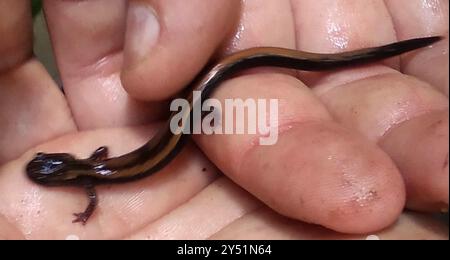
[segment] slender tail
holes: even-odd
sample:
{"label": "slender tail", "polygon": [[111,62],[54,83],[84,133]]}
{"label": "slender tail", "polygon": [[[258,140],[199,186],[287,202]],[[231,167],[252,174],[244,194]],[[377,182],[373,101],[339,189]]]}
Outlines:
{"label": "slender tail", "polygon": [[280,67],[306,71],[323,71],[371,63],[392,57],[430,45],[442,39],[442,37],[433,37],[419,38],[402,41],[382,46],[334,54],[323,54],[306,52],[289,49],[270,47],[261,47],[248,49],[234,54],[226,58],[217,64],[206,77],[203,75],[198,79],[193,83],[204,82],[199,85],[195,85],[194,89],[202,92],[202,100],[207,99],[213,90],[223,81],[231,77],[241,70],[258,67]]}
{"label": "slender tail", "polygon": [[442,39],[442,37],[433,37],[419,38],[402,41],[382,46],[362,49],[354,51],[332,54],[326,54],[312,53],[280,48],[261,48],[258,52],[248,56],[233,65],[239,68],[233,68],[238,70],[248,68],[262,66],[269,66],[282,67],[307,71],[321,71],[366,64],[382,60],[424,47],[428,46]]}
{"label": "slender tail", "polygon": [[331,69],[343,66],[360,65],[382,60],[406,53],[414,50],[428,46],[442,39],[442,37],[436,36],[438,37],[417,38],[398,42],[378,47],[363,49],[355,51],[348,52],[337,54],[337,58],[332,55],[324,55],[323,57],[319,57],[316,64],[319,63],[323,66],[319,65],[320,69]]}

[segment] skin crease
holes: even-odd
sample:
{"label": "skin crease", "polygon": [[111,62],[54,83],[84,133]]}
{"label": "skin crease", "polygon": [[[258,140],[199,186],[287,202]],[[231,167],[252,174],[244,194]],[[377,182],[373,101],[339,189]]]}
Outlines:
{"label": "skin crease", "polygon": [[[83,208],[86,202],[82,190],[73,188],[49,188],[38,186],[28,181],[23,174],[23,167],[36,151],[70,152],[80,157],[86,157],[99,146],[105,144],[111,147],[113,156],[129,151],[151,137],[152,131],[138,127],[123,127],[144,123],[138,120],[130,122],[128,118],[150,118],[158,105],[148,104],[149,110],[132,109],[126,95],[119,94],[122,87],[118,80],[123,58],[126,65],[130,57],[123,57],[121,39],[110,31],[124,30],[123,1],[91,1],[77,2],[65,1],[46,5],[50,28],[64,85],[68,95],[70,111],[60,110],[50,125],[45,117],[56,111],[35,101],[28,104],[28,111],[36,113],[22,119],[23,128],[33,129],[26,138],[4,139],[0,154],[7,154],[0,167],[0,189],[4,195],[0,199],[0,226],[3,238],[65,238],[72,233],[82,238],[200,238],[350,238],[330,230],[306,224],[300,220],[311,222],[339,231],[365,234],[350,237],[363,240],[372,231],[382,238],[448,238],[447,226],[429,217],[424,218],[406,213],[391,228],[378,232],[398,219],[405,197],[400,173],[395,166],[410,161],[419,161],[429,168],[437,163],[444,166],[445,158],[424,161],[421,153],[397,154],[402,147],[413,147],[420,136],[421,146],[440,152],[442,148],[437,141],[436,131],[418,129],[428,112],[438,121],[449,116],[445,113],[434,113],[442,110],[442,97],[427,86],[412,99],[408,97],[408,89],[422,88],[423,83],[418,80],[404,82],[405,77],[385,76],[383,85],[397,85],[395,94],[415,104],[406,108],[408,118],[399,119],[400,125],[391,125],[381,144],[385,151],[375,145],[379,139],[367,139],[366,136],[379,136],[364,131],[375,111],[367,111],[367,116],[359,118],[362,129],[346,123],[352,120],[336,120],[341,116],[329,101],[342,89],[348,100],[358,101],[362,98],[344,90],[351,84],[366,87],[368,97],[379,84],[372,77],[393,70],[382,65],[323,74],[319,80],[308,80],[318,75],[300,77],[303,83],[292,77],[275,73],[258,73],[234,79],[217,93],[217,97],[282,97],[283,122],[287,129],[280,137],[281,145],[270,148],[252,146],[255,136],[202,136],[194,139],[203,152],[193,146],[187,149],[164,172],[139,182],[99,187],[100,207],[86,227],[71,224],[70,214]],[[341,34],[351,42],[347,48],[354,49],[396,41],[395,32],[402,30],[389,19],[379,19],[377,15],[396,14],[383,8],[383,1],[372,1],[375,8],[365,8],[338,0],[328,16],[306,27],[306,22],[317,16],[312,11],[303,16],[299,10],[317,4],[319,9],[330,6],[329,1],[285,1],[273,12],[252,0],[246,0],[242,6],[222,3],[236,17],[243,17],[240,22],[221,18],[220,5],[205,7],[193,7],[195,14],[180,11],[181,7],[175,7],[170,15],[184,15],[189,44],[207,44],[205,48],[184,49],[187,35],[164,46],[182,50],[173,57],[160,48],[155,48],[141,66],[127,67],[122,73],[123,83],[129,94],[152,100],[170,96],[192,77],[214,50],[270,45],[308,50],[310,43],[318,52],[343,51],[335,45]],[[226,39],[214,33],[199,33],[193,38],[187,20],[212,16],[218,21],[205,23],[207,32],[239,24],[239,39]],[[6,124],[0,124],[0,132],[13,132],[16,127],[12,119],[25,113],[17,107],[21,102],[0,103],[0,120],[7,118]],[[23,95],[38,95],[24,91],[34,86],[18,76],[17,83],[0,83],[0,97],[14,98],[12,89],[18,85],[24,86]],[[440,189],[435,195],[436,201],[415,203],[415,208],[428,210],[430,205],[441,201],[449,185],[442,187],[426,182],[421,190]],[[54,106],[63,107],[64,98],[59,92],[51,90],[39,93],[53,101]],[[393,106],[382,96],[373,95],[386,117],[392,117]],[[336,23],[347,23],[344,31],[328,32],[326,25],[335,19]],[[154,10],[171,10],[169,1],[151,1]],[[34,62],[16,59],[14,72],[18,73]],[[400,147],[395,144],[398,139],[390,136],[411,132],[411,137],[403,139]],[[163,25],[161,34],[169,38],[180,36]],[[274,21],[271,29],[277,33],[272,36],[259,23]],[[430,105],[427,111],[415,112],[418,100]],[[308,179],[340,191],[322,190],[318,184],[308,186]],[[257,200],[254,195],[276,210],[295,219],[287,219]],[[385,64],[400,69],[400,59],[394,59]],[[93,7],[112,15],[90,15]],[[331,154],[339,157],[329,164],[320,164]],[[368,34],[376,24],[384,34]],[[37,78],[45,78],[35,66],[30,66]],[[68,38],[67,33],[77,28],[78,38]],[[307,142],[324,139],[330,141],[318,146]],[[162,69],[156,70],[146,62],[158,62]],[[445,34],[438,25],[432,34]],[[269,187],[273,180],[277,180],[279,189]],[[5,71],[0,77],[10,77],[12,71]],[[49,139],[53,140],[32,149],[35,145]],[[215,218],[202,219],[213,211]],[[295,199],[291,205],[282,196]],[[42,84],[49,89],[57,88],[52,84]],[[219,175],[214,163],[227,177]],[[105,81],[105,75],[113,76],[114,80]],[[9,151],[11,146],[22,147],[16,151]],[[448,170],[441,183],[448,182]],[[415,174],[400,172],[419,180]],[[6,45],[7,39],[1,39],[0,46]],[[167,86],[167,93],[156,89]],[[42,117],[40,126],[34,119]],[[83,131],[94,128],[106,128],[93,131]],[[436,69],[425,66],[422,71]],[[250,226],[261,232],[249,231]],[[203,154],[207,155],[213,164],[208,162]],[[166,17],[158,12],[158,19]],[[368,28],[357,28],[362,23]],[[56,6],[67,11],[59,12]],[[79,96],[86,101],[76,101]],[[360,12],[359,16],[347,15]]]}

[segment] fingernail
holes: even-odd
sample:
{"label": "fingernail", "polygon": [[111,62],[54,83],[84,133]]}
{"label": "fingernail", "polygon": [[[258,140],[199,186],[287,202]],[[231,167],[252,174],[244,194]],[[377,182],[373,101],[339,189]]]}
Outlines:
{"label": "fingernail", "polygon": [[155,11],[150,6],[139,3],[135,3],[131,2],[128,9],[124,51],[124,60],[125,66],[134,66],[144,59],[148,56],[152,48],[156,43],[159,37],[160,27]]}

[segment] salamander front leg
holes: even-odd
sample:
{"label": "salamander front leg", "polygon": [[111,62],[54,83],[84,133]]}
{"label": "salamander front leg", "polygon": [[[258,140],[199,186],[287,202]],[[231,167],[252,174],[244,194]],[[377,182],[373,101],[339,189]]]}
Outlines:
{"label": "salamander front leg", "polygon": [[91,215],[92,215],[98,203],[98,200],[95,188],[95,186],[91,184],[86,184],[85,187],[87,195],[88,195],[89,203],[87,207],[84,212],[78,213],[74,213],[75,218],[76,217],[73,221],[73,223],[82,223],[84,226]]}
{"label": "salamander front leg", "polygon": [[108,148],[105,146],[101,146],[103,147],[100,147],[95,151],[93,153],[89,158],[90,160],[98,162],[108,158]]}

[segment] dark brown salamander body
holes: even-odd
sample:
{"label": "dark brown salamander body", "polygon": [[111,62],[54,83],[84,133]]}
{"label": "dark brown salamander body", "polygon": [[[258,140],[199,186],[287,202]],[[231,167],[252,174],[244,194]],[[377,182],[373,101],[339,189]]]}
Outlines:
{"label": "dark brown salamander body", "polygon": [[[93,212],[97,203],[94,186],[100,184],[132,181],[152,174],[158,171],[170,162],[181,149],[189,135],[172,133],[170,126],[170,120],[175,114],[174,112],[162,129],[147,143],[133,152],[114,158],[108,158],[108,152],[106,147],[102,147],[95,151],[89,159],[77,159],[69,154],[47,154],[39,153],[26,165],[26,171],[29,178],[37,183],[48,186],[71,185],[82,186],[86,188],[90,202],[86,210],[82,213],[77,213],[74,222],[80,222],[85,223]],[[370,63],[391,57],[429,45],[441,39],[440,37],[429,37],[409,40],[378,47],[336,54],[318,54],[280,48],[254,48],[242,51],[225,58],[195,80],[190,87],[194,91],[201,91],[201,99],[195,101],[192,95],[186,98],[189,102],[189,108],[184,110],[183,119],[192,120],[192,106],[201,100],[206,100],[220,83],[245,69],[264,66],[280,67],[308,71],[321,71]]]}

